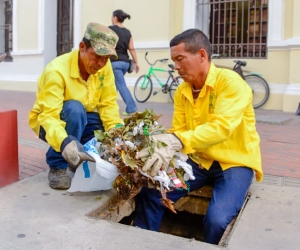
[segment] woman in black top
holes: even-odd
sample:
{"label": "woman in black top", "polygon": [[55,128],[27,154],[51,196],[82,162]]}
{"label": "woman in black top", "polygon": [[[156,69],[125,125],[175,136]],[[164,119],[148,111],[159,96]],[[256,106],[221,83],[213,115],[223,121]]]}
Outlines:
{"label": "woman in black top", "polygon": [[116,86],[122,98],[126,105],[126,111],[121,114],[125,115],[129,115],[137,111],[137,107],[135,102],[128,88],[127,88],[124,76],[129,68],[129,60],[128,49],[135,64],[135,72],[138,73],[139,67],[136,53],[134,48],[133,41],[130,31],[123,26],[123,23],[126,18],[130,19],[130,15],[129,15],[121,10],[114,10],[112,17],[112,22],[113,26],[108,26],[119,36],[119,40],[116,46],[116,50],[118,57],[117,61],[115,58],[111,58],[112,66],[114,73]]}

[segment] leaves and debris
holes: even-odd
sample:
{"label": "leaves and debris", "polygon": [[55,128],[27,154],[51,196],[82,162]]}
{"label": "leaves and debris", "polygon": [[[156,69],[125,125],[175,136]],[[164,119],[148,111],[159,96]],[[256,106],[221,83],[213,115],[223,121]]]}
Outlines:
{"label": "leaves and debris", "polygon": [[100,196],[98,196],[94,199],[97,201],[102,199],[102,198],[101,194]]}
{"label": "leaves and debris", "polygon": [[124,124],[120,124],[107,132],[100,130],[95,131],[95,136],[99,143],[98,151],[101,158],[115,165],[119,171],[119,175],[114,181],[113,186],[120,194],[124,200],[130,199],[139,193],[142,187],[145,186],[158,189],[162,195],[161,202],[173,212],[176,213],[173,206],[173,202],[167,198],[167,192],[179,188],[188,189],[185,180],[194,179],[190,165],[186,163],[187,156],[181,153],[176,153],[166,171],[160,170],[157,176],[153,177],[150,175],[151,169],[146,172],[142,171],[143,164],[149,158],[135,159],[136,154],[144,148],[148,148],[150,157],[153,154],[155,147],[159,148],[168,146],[162,141],[155,143],[151,140],[151,136],[157,134],[163,134],[167,133],[166,127],[158,123],[158,119],[162,116],[158,116],[151,110],[146,110],[143,112],[137,112],[131,115],[131,117],[124,119]]}

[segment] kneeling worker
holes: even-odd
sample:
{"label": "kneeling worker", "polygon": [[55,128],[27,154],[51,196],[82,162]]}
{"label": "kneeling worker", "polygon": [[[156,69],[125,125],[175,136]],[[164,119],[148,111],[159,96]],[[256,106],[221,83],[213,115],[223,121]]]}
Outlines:
{"label": "kneeling worker", "polygon": [[[164,142],[168,145],[155,150],[145,163],[143,171],[151,170],[154,177],[161,167],[167,168],[171,159],[176,151],[181,151],[189,156],[187,162],[192,166],[195,180],[188,180],[189,191],[198,189],[207,184],[213,184],[213,194],[204,221],[204,239],[206,243],[218,244],[227,226],[233,217],[237,215],[243,204],[255,172],[257,181],[261,181],[263,177],[260,149],[260,139],[255,127],[255,115],[252,105],[252,91],[248,84],[234,71],[218,68],[211,62],[211,45],[204,33],[196,29],[190,29],[174,37],[170,43],[171,57],[175,65],[175,69],[184,81],[178,87],[174,96],[174,110],[172,124],[169,134],[153,135],[151,140]],[[160,194],[158,190],[144,187],[138,196],[134,225],[145,229],[158,231],[164,212],[165,207],[160,201]],[[168,192],[167,197],[174,202],[189,192],[184,189]],[[138,153],[138,159],[149,155],[149,149],[144,149]]]}
{"label": "kneeling worker", "polygon": [[71,180],[66,171],[68,167],[74,171],[85,160],[94,161],[83,149],[83,144],[94,137],[94,130],[103,130],[107,131],[123,121],[119,115],[119,107],[117,103],[117,93],[114,81],[114,76],[111,64],[109,59],[111,55],[117,57],[115,49],[118,39],[118,37],[115,32],[103,25],[95,23],[89,23],[78,49],[58,57],[49,63],[38,80],[38,89],[35,102],[32,109],[29,114],[29,125],[40,138],[50,144],[50,147],[46,154],[46,161],[50,168],[48,177],[50,187],[56,189],[69,189]]}

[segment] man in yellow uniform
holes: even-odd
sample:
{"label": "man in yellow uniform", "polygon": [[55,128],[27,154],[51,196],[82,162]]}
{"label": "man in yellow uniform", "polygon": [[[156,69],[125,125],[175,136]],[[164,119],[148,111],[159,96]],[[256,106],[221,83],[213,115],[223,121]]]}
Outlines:
{"label": "man in yellow uniform", "polygon": [[[204,239],[206,243],[218,244],[226,227],[241,208],[255,172],[257,181],[261,181],[263,177],[260,149],[260,139],[255,126],[255,114],[252,105],[252,90],[242,78],[234,71],[215,67],[211,60],[211,45],[207,37],[199,29],[190,29],[174,37],[170,43],[171,57],[175,64],[175,68],[184,81],[179,86],[175,93],[174,100],[174,111],[171,130],[169,134],[153,135],[151,140],[165,142],[167,146],[158,148],[146,162],[143,168],[144,171],[150,170],[154,177],[162,166],[166,169],[171,159],[176,151],[181,151],[189,156],[187,162],[192,166],[195,180],[188,180],[189,190],[177,190],[167,193],[167,197],[174,202],[191,191],[208,184],[213,184],[213,194],[204,221]],[[160,201],[160,194],[158,190],[144,187],[138,197],[134,226],[146,229],[158,231],[165,208]],[[138,159],[149,155],[149,151],[145,149],[136,154]]]}
{"label": "man in yellow uniform", "polygon": [[50,187],[56,189],[69,189],[71,180],[66,171],[68,167],[73,171],[84,161],[88,160],[93,162],[93,158],[86,153],[83,148],[83,144],[94,137],[94,130],[103,130],[107,131],[123,121],[119,115],[119,107],[116,101],[117,97],[113,71],[109,60],[110,56],[117,56],[115,49],[118,40],[118,36],[110,29],[100,24],[94,23],[89,23],[78,49],[58,57],[49,63],[38,80],[38,90],[36,96],[36,100],[32,109],[29,114],[29,125],[40,138],[50,144],[50,147],[46,154],[46,161],[50,168],[48,177]]}

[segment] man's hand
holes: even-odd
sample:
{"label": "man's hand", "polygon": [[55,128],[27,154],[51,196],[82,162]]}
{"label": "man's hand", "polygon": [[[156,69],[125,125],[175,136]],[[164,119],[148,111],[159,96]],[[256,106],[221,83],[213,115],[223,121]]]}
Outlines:
{"label": "man's hand", "polygon": [[[144,171],[149,170],[153,165],[152,169],[151,174],[153,176],[157,175],[158,172],[163,166],[166,170],[170,162],[176,151],[180,151],[183,147],[182,143],[181,142],[176,135],[172,134],[156,134],[158,135],[154,135],[150,138],[155,144],[154,152],[151,157],[150,157],[146,160],[145,164],[142,169]],[[149,148],[145,148],[136,154],[137,159],[149,156]],[[158,148],[157,145],[159,142],[167,144],[167,146],[162,146]]]}
{"label": "man's hand", "polygon": [[82,144],[78,141],[76,137],[69,135],[63,142],[61,146],[61,151],[64,158],[69,164],[70,169],[75,172],[75,171],[80,164],[85,161],[90,161],[95,162],[94,158],[93,158],[86,153]]}

